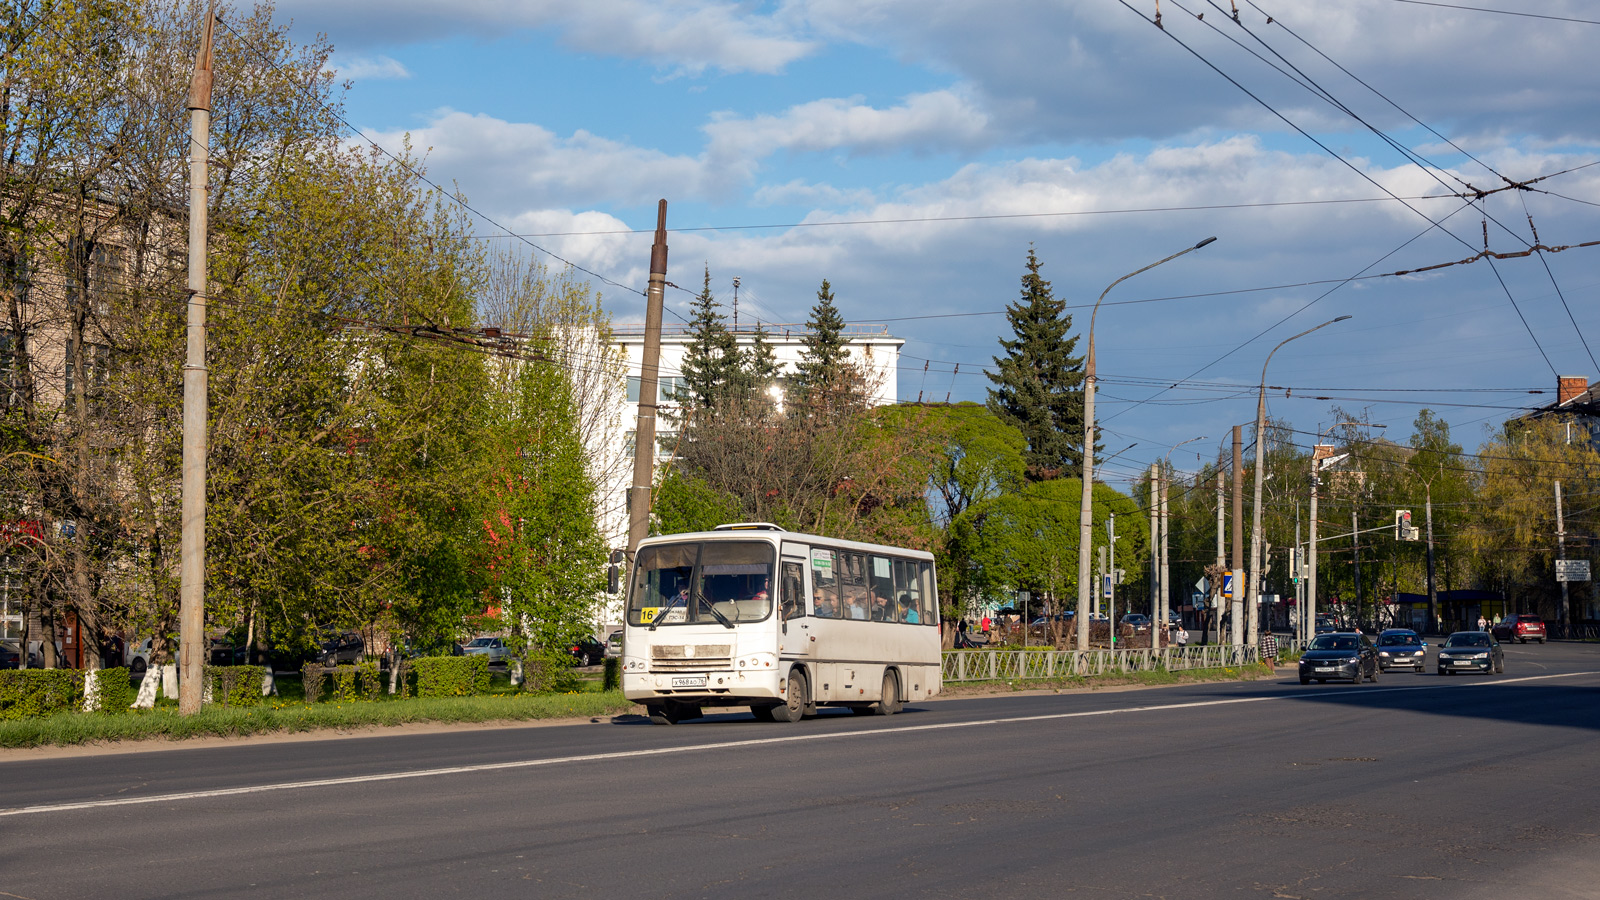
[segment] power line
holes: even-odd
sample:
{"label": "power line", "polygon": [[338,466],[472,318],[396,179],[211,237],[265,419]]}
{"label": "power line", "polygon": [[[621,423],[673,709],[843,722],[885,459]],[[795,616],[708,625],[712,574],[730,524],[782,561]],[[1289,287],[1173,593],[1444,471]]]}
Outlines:
{"label": "power line", "polygon": [[1512,16],[1533,18],[1584,24],[1591,24],[1600,25],[1600,21],[1500,9],[1470,6],[1437,2],[1433,0],[1390,0],[1395,2],[1467,11],[1472,11]]}

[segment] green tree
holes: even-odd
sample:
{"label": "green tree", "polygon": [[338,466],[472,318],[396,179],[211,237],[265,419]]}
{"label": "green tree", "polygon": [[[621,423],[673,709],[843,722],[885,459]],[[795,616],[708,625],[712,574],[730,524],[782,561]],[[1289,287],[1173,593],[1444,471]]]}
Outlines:
{"label": "green tree", "polygon": [[1005,355],[994,358],[996,370],[986,374],[995,386],[989,390],[988,406],[1001,420],[1017,428],[1027,440],[1026,460],[1030,479],[1049,480],[1081,467],[1083,427],[1083,358],[1071,356],[1078,338],[1068,335],[1072,317],[1064,313],[1065,303],[1053,296],[1051,284],[1039,275],[1041,265],[1030,245],[1020,300],[1007,306],[1007,318],[1015,337],[1000,340]]}
{"label": "green tree", "polygon": [[835,304],[831,284],[824,278],[817,293],[817,301],[812,309],[802,341],[801,357],[789,382],[789,395],[793,406],[808,409],[823,409],[855,403],[863,393],[863,373],[849,359],[848,340],[843,331],[845,323]]}
{"label": "green tree", "polygon": [[693,305],[694,314],[689,323],[691,339],[686,348],[682,368],[683,383],[674,394],[675,402],[691,409],[714,410],[727,395],[743,381],[739,374],[745,369],[743,354],[738,347],[735,335],[727,329],[721,307],[711,290],[708,266],[705,271],[702,291],[696,298]]}

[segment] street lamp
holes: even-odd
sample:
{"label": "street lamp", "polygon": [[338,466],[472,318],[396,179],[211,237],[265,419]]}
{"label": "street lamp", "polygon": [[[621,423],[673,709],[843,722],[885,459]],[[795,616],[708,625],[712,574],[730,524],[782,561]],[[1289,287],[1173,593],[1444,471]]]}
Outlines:
{"label": "street lamp", "polygon": [[1085,436],[1083,446],[1082,486],[1079,531],[1078,600],[1076,645],[1080,650],[1087,647],[1089,636],[1088,619],[1092,585],[1086,575],[1090,570],[1090,545],[1092,537],[1092,486],[1095,437],[1094,430],[1095,353],[1094,328],[1099,306],[1110,290],[1123,281],[1192,251],[1202,248],[1216,240],[1213,235],[1188,248],[1122,276],[1110,284],[1101,294],[1092,310],[1086,358],[1084,414],[1085,422]]}
{"label": "street lamp", "polygon": [[1245,587],[1247,623],[1246,646],[1256,646],[1258,642],[1259,616],[1258,583],[1260,576],[1260,553],[1262,537],[1262,500],[1264,467],[1266,462],[1266,446],[1264,438],[1265,410],[1265,386],[1267,367],[1275,353],[1286,344],[1330,325],[1350,319],[1349,314],[1335,318],[1281,341],[1268,355],[1263,365],[1255,430],[1256,452],[1253,499],[1251,543],[1248,576]]}
{"label": "street lamp", "polygon": [[1170,466],[1170,457],[1176,449],[1188,443],[1205,440],[1207,436],[1199,436],[1176,443],[1166,452],[1160,474],[1158,509],[1154,510],[1159,532],[1159,545],[1152,543],[1152,554],[1158,556],[1158,575],[1156,579],[1157,603],[1152,605],[1151,645],[1153,650],[1160,647],[1160,630],[1167,625],[1168,600],[1170,595],[1168,550],[1169,530],[1167,507],[1167,472]]}

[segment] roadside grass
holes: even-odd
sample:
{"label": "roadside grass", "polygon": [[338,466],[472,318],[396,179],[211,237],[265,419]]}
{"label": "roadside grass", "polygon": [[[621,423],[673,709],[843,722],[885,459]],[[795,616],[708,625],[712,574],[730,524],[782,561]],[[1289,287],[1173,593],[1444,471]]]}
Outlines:
{"label": "roadside grass", "polygon": [[156,708],[111,714],[73,712],[38,718],[0,722],[0,748],[79,745],[87,743],[156,739],[178,740],[203,737],[226,737],[424,723],[475,723],[616,715],[634,707],[618,690],[599,691],[597,682],[585,682],[578,691],[552,694],[513,692],[507,684],[500,692],[470,697],[396,699],[387,696],[353,701],[328,700],[314,704],[303,703],[297,680],[280,680],[280,696],[264,698],[263,705],[252,707],[206,706],[198,715],[179,716],[175,701],[162,700]]}
{"label": "roadside grass", "polygon": [[1272,677],[1275,673],[1271,666],[1263,664],[1208,669],[1194,669],[1170,671],[1161,669],[1118,675],[1078,676],[1042,679],[1027,679],[957,682],[944,682],[942,696],[949,696],[1042,690],[1077,690],[1124,686],[1153,686],[1232,681],[1251,681]]}

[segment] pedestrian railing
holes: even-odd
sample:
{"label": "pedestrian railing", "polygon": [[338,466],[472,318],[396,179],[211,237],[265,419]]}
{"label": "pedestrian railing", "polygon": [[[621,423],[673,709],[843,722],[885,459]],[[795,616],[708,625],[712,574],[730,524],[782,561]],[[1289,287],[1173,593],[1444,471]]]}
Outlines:
{"label": "pedestrian railing", "polygon": [[1594,625],[1563,625],[1555,623],[1546,625],[1550,639],[1563,640],[1595,641],[1600,640],[1600,626]]}
{"label": "pedestrian railing", "polygon": [[1106,650],[954,650],[943,653],[943,681],[1028,680],[1127,674],[1145,671],[1168,671],[1236,667],[1254,663],[1259,659],[1256,647],[1214,644],[1152,649]]}

